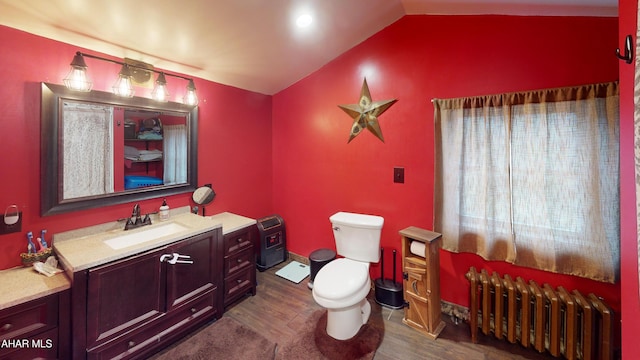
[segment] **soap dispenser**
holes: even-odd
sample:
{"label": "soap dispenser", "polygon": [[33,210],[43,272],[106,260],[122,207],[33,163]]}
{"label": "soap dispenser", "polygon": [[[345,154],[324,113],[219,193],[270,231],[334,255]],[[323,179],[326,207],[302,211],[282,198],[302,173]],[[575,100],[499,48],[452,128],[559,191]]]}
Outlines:
{"label": "soap dispenser", "polygon": [[166,199],[163,199],[163,202],[159,209],[159,217],[160,221],[165,221],[169,219],[169,207],[167,204]]}

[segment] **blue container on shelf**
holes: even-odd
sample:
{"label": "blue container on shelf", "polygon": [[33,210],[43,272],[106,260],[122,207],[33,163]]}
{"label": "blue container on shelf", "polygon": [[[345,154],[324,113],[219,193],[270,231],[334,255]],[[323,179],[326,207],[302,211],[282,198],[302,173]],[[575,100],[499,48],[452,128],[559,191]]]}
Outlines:
{"label": "blue container on shelf", "polygon": [[125,176],[125,190],[138,188],[150,186],[163,185],[163,180],[159,178],[150,176],[126,175]]}

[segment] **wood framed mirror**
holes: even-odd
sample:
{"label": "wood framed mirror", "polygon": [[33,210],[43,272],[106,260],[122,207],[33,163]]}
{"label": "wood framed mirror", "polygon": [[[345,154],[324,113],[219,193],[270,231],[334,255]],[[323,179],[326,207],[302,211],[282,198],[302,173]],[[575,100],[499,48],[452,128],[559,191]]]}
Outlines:
{"label": "wood framed mirror", "polygon": [[182,193],[193,192],[197,187],[197,135],[198,107],[172,102],[160,102],[140,97],[124,98],[102,91],[80,92],[72,91],[61,85],[42,83],[41,118],[41,215],[45,216],[161,197]]}

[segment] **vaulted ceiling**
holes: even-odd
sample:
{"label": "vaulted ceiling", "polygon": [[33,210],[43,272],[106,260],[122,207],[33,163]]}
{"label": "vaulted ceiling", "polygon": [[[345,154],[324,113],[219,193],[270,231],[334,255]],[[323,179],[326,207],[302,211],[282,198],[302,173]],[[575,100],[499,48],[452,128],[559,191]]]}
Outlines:
{"label": "vaulted ceiling", "polygon": [[[157,67],[264,94],[274,94],[310,74],[341,54],[405,15],[426,14],[492,14],[558,16],[618,16],[618,0],[184,0],[120,0],[98,1],[68,0],[0,0],[0,24],[56,40],[123,58],[129,58],[146,62]],[[312,16],[311,24],[303,28],[296,26],[297,17],[306,12]]]}

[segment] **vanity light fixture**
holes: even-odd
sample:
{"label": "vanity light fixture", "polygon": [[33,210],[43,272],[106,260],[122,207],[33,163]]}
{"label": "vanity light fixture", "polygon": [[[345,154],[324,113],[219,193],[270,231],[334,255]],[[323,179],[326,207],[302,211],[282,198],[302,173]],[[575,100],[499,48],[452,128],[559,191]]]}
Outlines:
{"label": "vanity light fixture", "polygon": [[77,52],[73,59],[72,63],[70,65],[71,69],[67,75],[63,80],[66,87],[72,90],[78,91],[89,92],[92,87],[92,82],[88,78],[86,72],[87,66],[81,53]]}
{"label": "vanity light fixture", "polygon": [[118,78],[114,84],[112,88],[114,94],[124,97],[133,97],[135,91],[133,86],[132,79],[132,75],[128,65],[124,64],[119,73]]}
{"label": "vanity light fixture", "polygon": [[152,98],[157,101],[164,102],[168,101],[169,93],[167,88],[167,84],[164,73],[162,71],[158,76],[155,83],[156,83],[155,87],[152,93]]}
{"label": "vanity light fixture", "polygon": [[183,99],[183,101],[185,104],[194,106],[198,104],[198,99],[197,95],[195,91],[196,90],[195,85],[192,79],[190,79],[186,89],[187,89],[187,91]]}
{"label": "vanity light fixture", "polygon": [[152,93],[152,98],[158,101],[168,102],[169,94],[167,87],[166,75],[188,81],[186,88],[186,92],[183,98],[185,104],[194,106],[198,104],[198,98],[196,92],[196,88],[193,79],[174,74],[164,72],[142,67],[136,65],[84,53],[77,51],[70,66],[71,70],[63,80],[66,87],[71,90],[87,92],[91,91],[92,83],[87,76],[87,66],[84,59],[86,57],[105,61],[121,65],[122,67],[118,75],[118,79],[112,88],[116,95],[127,97],[133,97],[134,91],[131,68],[134,68],[157,73],[156,85]]}

